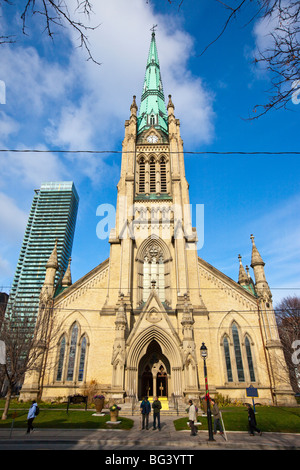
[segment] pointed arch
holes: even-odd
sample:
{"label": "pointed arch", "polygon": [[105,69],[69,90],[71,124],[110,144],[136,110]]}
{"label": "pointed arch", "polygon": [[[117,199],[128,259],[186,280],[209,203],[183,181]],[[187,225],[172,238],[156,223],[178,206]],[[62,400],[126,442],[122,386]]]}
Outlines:
{"label": "pointed arch", "polygon": [[149,159],[149,192],[152,193],[156,193],[156,159],[154,155],[151,155]]}
{"label": "pointed arch", "polygon": [[88,338],[86,334],[84,334],[81,338],[80,342],[79,343],[79,357],[78,374],[77,376],[78,382],[83,382],[86,374],[86,364],[87,360],[89,343]]}
{"label": "pointed arch", "polygon": [[66,348],[66,337],[65,332],[60,338],[58,342],[58,357],[56,375],[56,381],[62,381],[63,377]]}
{"label": "pointed arch", "polygon": [[159,166],[160,164],[160,192],[163,193],[167,193],[167,173],[166,160],[165,156],[162,156],[160,159]]}
{"label": "pointed arch", "polygon": [[237,373],[239,382],[245,382],[244,365],[243,367],[242,350],[240,340],[239,328],[237,323],[233,320],[231,327],[231,328],[233,343],[235,358]]}
{"label": "pointed arch", "polygon": [[169,249],[165,242],[160,238],[151,236],[144,240],[138,249],[136,259],[138,267],[138,278],[137,301],[139,305],[147,301],[151,291],[151,285],[154,281],[160,300],[169,304],[171,300],[170,283],[170,265],[171,257]]}
{"label": "pointed arch", "polygon": [[168,333],[155,325],[151,325],[150,327],[142,331],[135,339],[130,346],[128,350],[127,357],[127,367],[132,367],[137,368],[140,360],[142,356],[146,353],[147,348],[151,342],[155,340],[159,345],[161,349],[163,354],[167,357],[170,362],[171,367],[179,367],[183,368],[183,365],[179,347],[180,345],[176,343]]}
{"label": "pointed arch", "polygon": [[145,161],[144,157],[141,157],[138,162],[138,171],[139,177],[138,182],[139,180],[138,191],[140,193],[145,193]]}
{"label": "pointed arch", "polygon": [[248,334],[247,335],[246,333],[244,342],[245,346],[245,350],[247,359],[249,375],[251,382],[255,382],[256,380],[255,372],[254,368],[254,364],[253,360],[251,344],[252,343],[250,338]]}
{"label": "pointed arch", "polygon": [[227,334],[225,334],[222,341],[224,356],[226,369],[227,375],[227,381],[229,382],[233,382],[232,368],[230,350],[230,339]]}
{"label": "pointed arch", "polygon": [[71,327],[70,330],[71,335],[70,336],[69,348],[68,359],[67,373],[66,380],[69,381],[73,381],[74,379],[74,374],[76,362],[77,344],[79,333],[79,326],[77,322],[75,321]]}

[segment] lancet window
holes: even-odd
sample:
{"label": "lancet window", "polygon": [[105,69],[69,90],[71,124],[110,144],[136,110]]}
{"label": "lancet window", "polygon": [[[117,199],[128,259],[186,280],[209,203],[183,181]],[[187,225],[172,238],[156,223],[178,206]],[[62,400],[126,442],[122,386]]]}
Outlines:
{"label": "lancet window", "polygon": [[78,381],[83,381],[84,377],[85,362],[86,356],[87,344],[87,340],[85,336],[84,336],[81,342],[80,351],[79,372],[78,370]]}
{"label": "lancet window", "polygon": [[69,352],[68,366],[67,373],[67,381],[73,381],[73,377],[75,364],[76,351],[77,343],[78,329],[78,325],[75,323],[72,330],[71,336],[71,340]]}
{"label": "lancet window", "polygon": [[145,162],[144,158],[141,158],[139,164],[139,193],[145,193]]}
{"label": "lancet window", "polygon": [[250,337],[246,334],[242,343],[240,340],[240,329],[236,323],[234,322],[231,327],[229,335],[225,335],[222,342],[222,345],[224,357],[224,361],[226,372],[226,382],[255,382],[256,380],[255,370]]}
{"label": "lancet window", "polygon": [[158,294],[161,301],[165,301],[165,297],[164,260],[162,251],[158,245],[153,244],[147,251],[144,257],[143,272],[144,281],[143,284],[143,299],[144,303],[148,299],[151,289],[154,288],[158,290]]}
{"label": "lancet window", "polygon": [[227,376],[227,380],[228,382],[232,382],[233,380],[231,364],[230,352],[228,338],[226,337],[224,337],[223,344],[225,360]]}
{"label": "lancet window", "polygon": [[167,157],[163,155],[159,158],[154,155],[146,156],[142,156],[138,159],[137,168],[136,190],[137,194],[142,194],[146,195],[155,194],[168,194],[170,191],[168,180],[169,178],[169,165]]}
{"label": "lancet window", "polygon": [[66,339],[65,335],[64,335],[59,344],[59,352],[58,363],[56,379],[57,381],[61,381],[63,376],[63,368],[65,356],[66,343]]}
{"label": "lancet window", "polygon": [[156,193],[156,167],[155,158],[153,157],[151,157],[149,166],[150,172],[150,193]]}
{"label": "lancet window", "polygon": [[232,332],[234,348],[236,364],[238,379],[239,382],[243,382],[245,381],[243,365],[241,349],[240,345],[239,334],[238,329],[236,324],[233,324],[232,328]]}
{"label": "lancet window", "polygon": [[253,362],[251,348],[250,341],[247,335],[245,339],[245,344],[247,359],[249,371],[250,379],[253,383],[255,380],[255,375]]}
{"label": "lancet window", "polygon": [[160,161],[160,181],[161,189],[160,187],[161,193],[167,193],[167,176],[166,165],[166,161],[164,157],[162,157]]}
{"label": "lancet window", "polygon": [[137,302],[141,304],[147,301],[152,289],[155,289],[162,303],[163,302],[170,303],[170,262],[171,260],[168,248],[161,239],[157,238],[158,239],[147,239],[140,248],[137,255],[138,269],[138,279]]}
{"label": "lancet window", "polygon": [[80,326],[76,321],[72,326],[68,333],[64,333],[58,344],[57,355],[57,367],[55,373],[55,380],[59,382],[67,381],[68,382],[83,382],[85,379],[85,374],[88,351],[88,339],[86,334],[83,334],[80,339]]}

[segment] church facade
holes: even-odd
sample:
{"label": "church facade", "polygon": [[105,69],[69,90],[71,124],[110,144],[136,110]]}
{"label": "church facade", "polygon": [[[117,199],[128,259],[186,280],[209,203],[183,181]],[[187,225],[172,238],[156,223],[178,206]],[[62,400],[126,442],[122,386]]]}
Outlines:
{"label": "church facade", "polygon": [[55,247],[47,265],[45,282],[41,294],[41,316],[48,304],[60,332],[54,338],[39,370],[26,375],[21,394],[22,399],[41,397],[45,401],[82,392],[92,380],[99,384],[99,392],[120,403],[140,400],[144,395],[165,397],[170,406],[185,402],[191,398],[197,400],[205,394],[205,386],[200,348],[204,342],[208,350],[207,365],[210,395],[222,394],[233,400],[246,401],[246,388],[251,385],[259,390],[259,402],[269,404],[292,404],[295,400],[290,383],[276,324],[271,292],[265,276],[264,264],[251,235],[253,280],[240,262],[238,283],[234,281],[199,257],[197,251],[197,233],[191,222],[189,187],[185,174],[183,143],[180,133],[180,122],[175,116],[175,108],[170,95],[166,108],[164,97],[155,37],[153,31],[147,64],[139,113],[134,96],[130,111],[130,117],[125,123],[120,180],[117,187],[116,223],[110,234],[110,257],[73,284],[71,280],[70,263],[59,289],[53,284],[57,267],[57,256]]}

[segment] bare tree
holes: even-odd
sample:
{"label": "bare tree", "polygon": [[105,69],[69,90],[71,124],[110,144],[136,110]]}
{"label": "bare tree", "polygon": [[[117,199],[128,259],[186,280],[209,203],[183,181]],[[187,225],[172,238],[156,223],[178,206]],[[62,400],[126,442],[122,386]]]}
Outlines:
{"label": "bare tree", "polygon": [[6,313],[1,326],[0,335],[0,339],[5,343],[6,355],[6,361],[4,368],[7,385],[6,401],[2,419],[6,419],[9,408],[11,398],[14,390],[21,385],[26,373],[32,373],[36,372],[40,378],[40,383],[43,379],[43,372],[51,340],[55,335],[55,329],[52,302],[48,303],[50,304],[41,307],[35,323],[35,328],[33,328],[34,322],[31,316],[24,311],[20,312],[20,308],[16,309],[10,306]]}
{"label": "bare tree", "polygon": [[300,342],[300,298],[296,296],[285,298],[277,305],[275,311],[280,339],[283,346],[284,353],[290,377],[292,387],[295,392],[299,392],[300,370],[300,365],[295,362],[295,350],[294,346]]}
{"label": "bare tree", "polygon": [[[256,10],[255,14],[249,17],[247,24],[251,23],[255,19],[265,20],[266,27],[268,21],[266,32],[269,37],[268,46],[263,50],[258,50],[253,62],[258,66],[259,64],[271,73],[271,87],[266,91],[267,97],[267,101],[263,104],[256,104],[253,108],[253,115],[248,119],[256,119],[265,114],[272,109],[288,108],[292,100],[297,105],[300,101],[300,66],[300,0],[255,0],[240,0],[237,2],[233,2],[233,7],[228,3],[221,0],[215,0],[229,12],[224,24],[219,33],[203,50],[199,56],[203,55],[212,45],[218,41],[230,26],[234,20],[238,19],[239,15],[243,11],[247,11],[251,4],[251,9],[256,3]],[[174,0],[168,0],[169,3],[174,3]],[[179,8],[184,1],[180,0]]]}
{"label": "bare tree", "polygon": [[[23,10],[21,14],[22,26],[22,32],[26,35],[28,17],[36,15],[43,18],[44,30],[50,38],[54,38],[56,27],[68,27],[75,31],[78,35],[80,46],[86,50],[88,56],[88,60],[91,60],[99,65],[92,55],[88,38],[88,31],[94,30],[99,26],[90,26],[86,23],[75,18],[69,11],[67,3],[65,0],[25,0]],[[86,21],[90,20],[90,16],[93,11],[91,2],[88,0],[77,0],[77,4],[76,13],[82,14]],[[0,44],[16,42],[16,37],[12,34],[5,35],[0,33]],[[14,7],[14,3],[10,0],[0,0],[0,6]]]}

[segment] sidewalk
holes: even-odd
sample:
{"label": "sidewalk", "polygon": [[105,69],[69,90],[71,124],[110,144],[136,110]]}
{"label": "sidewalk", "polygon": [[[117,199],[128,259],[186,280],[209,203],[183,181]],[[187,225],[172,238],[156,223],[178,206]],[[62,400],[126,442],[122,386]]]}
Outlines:
{"label": "sidewalk", "polygon": [[208,431],[201,431],[200,425],[197,436],[190,436],[190,431],[176,431],[173,424],[174,416],[161,416],[162,427],[161,431],[155,430],[141,430],[139,416],[133,416],[134,424],[132,430],[112,430],[54,429],[39,429],[37,421],[34,433],[26,436],[26,429],[13,429],[12,434],[10,429],[0,429],[0,450],[33,449],[53,449],[86,450],[102,449],[107,450],[165,450],[176,452],[180,450],[233,450],[300,450],[300,434],[272,433],[265,433],[261,436],[257,435],[252,437],[246,432],[227,432],[227,442],[221,434],[214,435],[215,442],[208,442]]}

